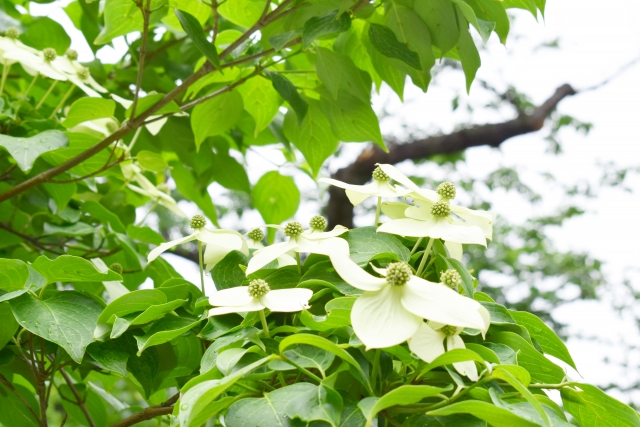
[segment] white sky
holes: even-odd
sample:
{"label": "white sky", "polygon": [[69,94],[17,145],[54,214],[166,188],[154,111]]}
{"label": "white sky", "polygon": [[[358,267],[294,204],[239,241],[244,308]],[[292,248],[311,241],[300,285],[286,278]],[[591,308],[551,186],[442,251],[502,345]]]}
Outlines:
{"label": "white sky", "polygon": [[[600,82],[640,54],[640,3],[636,0],[610,0],[603,2],[592,0],[548,0],[545,20],[538,23],[527,13],[517,13],[516,24],[505,49],[493,35],[482,55],[483,64],[477,76],[501,88],[512,85],[531,96],[536,103],[543,101],[561,84],[568,83],[578,90]],[[530,217],[554,212],[564,204],[562,193],[539,178],[539,173],[549,171],[566,185],[586,180],[595,184],[601,173],[594,165],[612,161],[621,166],[640,166],[640,133],[637,126],[640,119],[640,66],[635,66],[601,89],[565,99],[558,110],[595,125],[587,137],[570,131],[561,132],[564,154],[557,156],[547,155],[543,132],[515,138],[504,144],[501,149],[479,148],[468,150],[465,172],[480,178],[500,166],[515,167],[525,182],[548,196],[541,204],[532,206],[503,193],[494,196],[495,212],[513,221],[525,221]],[[615,342],[640,343],[640,335],[633,317],[619,315],[611,307],[611,300],[626,297],[617,285],[628,276],[639,289],[640,226],[635,223],[640,207],[640,179],[636,176],[628,181],[635,194],[616,189],[605,190],[595,199],[583,201],[587,214],[572,220],[553,233],[557,246],[566,249],[585,250],[606,262],[605,269],[612,286],[602,290],[601,300],[576,303],[555,311],[553,315],[557,320],[569,323],[572,334],[605,339],[608,345],[586,339],[570,339],[568,346],[584,379],[597,384],[616,382],[624,384],[637,379],[640,355],[622,353]],[[389,89],[374,97],[374,106],[379,111],[383,108],[394,114],[382,122],[383,135],[403,135],[403,125],[428,132],[451,130],[455,124],[469,119],[462,108],[454,114],[449,113],[452,96],[465,93],[462,73],[442,75],[426,95],[408,84],[403,106]],[[74,49],[80,52],[82,61],[91,58],[90,50],[74,33],[68,19],[60,7],[66,1],[45,5],[31,4],[34,14],[46,15],[63,23],[72,36]],[[487,99],[476,82],[471,90],[470,101],[476,108],[471,119],[476,123],[509,119],[513,113],[507,109],[500,113],[480,108]],[[265,170],[275,168],[256,154],[248,153],[250,179],[254,184]],[[198,282],[197,270],[192,264],[169,254],[168,259],[189,279]],[[330,161],[331,171],[355,159],[362,146],[350,145],[344,149],[342,158]],[[126,49],[123,40],[115,40],[115,48],[106,47],[97,54],[102,61],[112,62]],[[318,192],[313,182],[289,165],[279,171],[294,175],[302,191]],[[262,222],[257,212],[248,212],[242,219],[245,229]],[[299,218],[305,220],[319,209],[316,204],[301,206]],[[260,154],[279,164],[284,162],[276,150],[260,149]],[[541,44],[560,38],[560,49],[534,49]],[[230,227],[237,225],[237,218],[229,217],[220,225]],[[614,362],[629,362],[626,368],[604,362],[605,357]],[[402,164],[401,169],[411,173],[412,164]],[[639,391],[630,396],[640,403]],[[211,190],[220,194],[216,183]],[[630,395],[618,397],[628,401]]]}

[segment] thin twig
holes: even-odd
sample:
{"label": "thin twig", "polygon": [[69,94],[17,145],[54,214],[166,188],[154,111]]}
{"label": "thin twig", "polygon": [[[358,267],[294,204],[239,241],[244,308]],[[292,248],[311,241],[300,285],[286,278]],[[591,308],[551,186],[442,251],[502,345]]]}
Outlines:
{"label": "thin twig", "polygon": [[149,28],[150,2],[150,0],[146,0],[146,5],[142,7],[142,0],[140,0],[139,6],[142,10],[143,18],[143,28],[141,45],[140,50],[138,71],[136,85],[130,118],[134,119],[139,98],[139,92],[141,88],[142,80],[143,75],[147,41]]}
{"label": "thin twig", "polygon": [[213,25],[212,44],[215,44],[216,38],[218,34],[219,24],[218,5],[218,1],[216,0],[211,0],[211,4],[212,14]]}
{"label": "thin twig", "polygon": [[134,414],[118,422],[114,423],[111,427],[127,427],[138,423],[147,420],[160,416],[170,414],[173,412],[173,404],[177,401],[181,394],[177,393],[166,401],[158,405],[146,408],[144,410]]}

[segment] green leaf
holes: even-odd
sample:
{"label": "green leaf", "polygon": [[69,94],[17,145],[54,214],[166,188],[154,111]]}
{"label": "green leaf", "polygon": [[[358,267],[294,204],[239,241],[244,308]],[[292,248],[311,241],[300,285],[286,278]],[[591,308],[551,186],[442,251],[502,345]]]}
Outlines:
{"label": "green leaf", "polygon": [[207,40],[201,25],[197,18],[187,12],[175,9],[175,13],[183,29],[198,49],[217,69],[221,70],[218,54],[215,46]]}
{"label": "green leaf", "polygon": [[168,163],[166,161],[160,154],[146,150],[142,150],[135,155],[141,167],[149,171],[156,172],[162,172],[169,167]]}
{"label": "green leaf", "polygon": [[348,13],[341,13],[340,15],[338,9],[323,16],[314,16],[307,20],[304,25],[302,31],[302,42],[305,49],[317,38],[325,34],[340,33],[349,30],[351,23],[351,19]]}
{"label": "green leaf", "polygon": [[219,152],[214,154],[211,160],[209,167],[212,171],[216,182],[228,189],[250,193],[251,189],[245,166],[240,163],[233,157],[223,150],[219,150]]}
{"label": "green leaf", "polygon": [[4,147],[7,152],[11,155],[20,169],[25,173],[29,173],[34,163],[38,157],[44,153],[66,147],[68,144],[68,139],[65,134],[57,130],[47,130],[36,135],[26,138],[12,136],[0,134],[0,147]]}
{"label": "green leaf", "polygon": [[[70,132],[66,132],[69,139],[68,147],[44,153],[43,159],[55,166],[59,165],[89,149],[98,143],[100,139],[92,135],[82,133]],[[79,175],[87,175],[92,174],[99,170],[106,164],[109,159],[110,154],[110,150],[102,150],[97,154],[82,162],[78,165],[70,169],[68,172]]]}
{"label": "green leaf", "polygon": [[475,400],[467,400],[469,401],[460,402],[449,405],[442,408],[427,412],[427,415],[436,416],[446,416],[454,414],[469,414],[487,422],[490,425],[496,427],[539,427],[537,423],[532,422],[518,416],[506,409],[501,408],[489,403]]}
{"label": "green leaf", "polygon": [[218,11],[223,17],[235,24],[243,27],[248,28],[255,24],[260,18],[265,7],[265,2],[258,0],[235,0],[233,1],[227,1],[221,4]]}
{"label": "green leaf", "polygon": [[345,282],[336,272],[331,263],[331,261],[323,261],[312,265],[309,269],[308,269],[300,280],[300,286],[309,288],[318,284],[325,287],[330,287],[343,294],[348,296],[355,295],[361,295],[363,291],[353,287]]}
{"label": "green leaf", "polygon": [[285,135],[304,156],[312,172],[315,178],[327,158],[334,154],[339,144],[339,140],[333,133],[331,129],[331,125],[322,111],[318,102],[314,100],[310,100],[308,105],[309,109],[301,124],[296,112],[289,110],[285,116],[283,128]]}
{"label": "green leaf", "polygon": [[270,124],[277,113],[280,105],[280,99],[278,93],[269,80],[261,76],[255,76],[239,86],[238,90],[244,101],[244,109],[251,115],[255,121],[256,125],[254,133],[254,138]]}
{"label": "green leaf", "polygon": [[499,363],[506,364],[517,365],[517,353],[510,347],[504,344],[488,342],[484,342],[481,346],[486,347],[495,353],[499,359]]}
{"label": "green leaf", "polygon": [[486,21],[478,20],[476,15],[472,7],[463,0],[452,0],[455,4],[457,9],[461,12],[466,20],[474,26],[480,35],[483,41],[483,45],[487,43],[492,31],[495,27],[495,23],[490,23]]}
{"label": "green leaf", "polygon": [[430,31],[433,45],[439,48],[443,55],[454,47],[458,42],[460,36],[454,6],[450,0],[426,0],[415,2],[413,7],[416,12],[426,23]]}
{"label": "green leaf", "polygon": [[[110,335],[110,339],[115,339],[124,333],[131,325],[140,325],[145,324],[164,316],[181,306],[186,302],[186,299],[175,299],[163,304],[153,305],[147,308],[140,314],[137,313],[127,314],[121,317],[115,315],[113,319],[113,328]],[[167,295],[167,292],[160,290],[166,295]],[[111,317],[107,322],[111,323]]]}
{"label": "green leaf", "polygon": [[[300,345],[294,346],[284,352],[284,355],[295,364],[304,368],[309,368],[318,369],[324,375],[326,370],[330,367],[335,358],[334,354],[325,350],[309,345]],[[295,370],[296,367],[284,361],[278,360],[274,360],[269,363],[269,368],[275,370]]]}
{"label": "green leaf", "polygon": [[15,318],[21,326],[34,334],[63,347],[76,363],[81,363],[86,348],[93,340],[93,332],[102,308],[93,298],[74,291],[63,291],[46,300],[40,300],[31,294],[27,293],[11,301],[11,306]]}
{"label": "green leaf", "polygon": [[527,329],[532,337],[540,346],[544,353],[551,355],[558,358],[577,370],[574,362],[566,346],[553,330],[546,325],[543,321],[533,314],[526,312],[510,310],[509,312],[517,324],[521,325]]}
{"label": "green leaf", "polygon": [[[500,379],[506,382],[518,391],[533,407],[540,416],[545,425],[549,427],[551,426],[548,416],[540,403],[528,389],[529,381],[530,377],[526,370],[520,367],[497,366],[492,373],[492,378]],[[517,378],[512,374],[511,369],[520,368],[520,371],[524,371],[525,377],[524,379]]]}
{"label": "green leaf", "polygon": [[176,182],[176,187],[184,197],[194,202],[214,225],[217,225],[217,213],[211,197],[206,190],[201,191],[196,178],[191,171],[185,168],[181,162],[173,161],[171,163],[172,169],[171,174]]}
{"label": "green leaf", "polygon": [[247,266],[247,257],[241,252],[235,250],[230,252],[218,263],[214,267],[211,271],[211,276],[217,290],[225,289],[241,285],[246,278],[244,270],[238,266],[241,265]]}
{"label": "green leaf", "polygon": [[190,318],[172,316],[168,316],[162,318],[154,323],[148,331],[142,336],[135,336],[138,344],[138,357],[147,348],[153,346],[162,344],[172,340],[188,331],[199,323],[201,321]]}
{"label": "green leaf", "polygon": [[481,301],[480,304],[486,308],[489,312],[492,325],[493,324],[514,324],[516,323],[512,316],[511,317],[510,311],[506,309],[506,307],[496,303]]}
{"label": "green leaf", "polygon": [[295,112],[298,119],[298,124],[301,126],[308,110],[308,103],[301,97],[296,88],[291,82],[291,81],[282,75],[276,72],[270,72],[267,76],[271,79],[273,87],[289,104]]}
{"label": "green leaf", "polygon": [[460,37],[458,41],[458,52],[465,76],[467,93],[469,93],[471,85],[481,64],[480,56],[468,28],[468,24],[461,12],[458,12],[458,17],[460,32]]}
{"label": "green leaf", "polygon": [[446,388],[442,388],[425,385],[402,385],[379,398],[371,397],[365,399],[366,402],[361,401],[358,405],[364,413],[368,423],[371,424],[378,413],[390,407],[408,405],[416,403],[425,398],[435,396],[451,389],[451,386]]}
{"label": "green leaf", "polygon": [[[136,116],[138,116],[149,109],[163,99],[165,95],[161,93],[153,93],[139,98],[136,108]],[[174,113],[178,114],[183,112],[182,111],[175,101],[171,100],[157,111],[153,113],[152,117],[170,113]],[[125,117],[130,119],[133,108],[133,103],[125,110]]]}
{"label": "green leaf", "polygon": [[27,284],[29,276],[29,268],[23,261],[16,259],[0,259],[0,290],[7,292],[12,292],[24,289]]}
{"label": "green leaf", "polygon": [[99,45],[108,43],[113,39],[119,36],[125,35],[134,31],[141,31],[143,26],[143,20],[142,13],[135,3],[130,0],[106,0],[104,7],[104,26],[93,44]]}
{"label": "green leaf", "polygon": [[31,409],[37,413],[39,405],[35,398],[31,388],[31,390],[20,384],[12,384],[17,393],[14,393],[0,383],[0,395],[2,395],[2,406],[11,409],[7,410],[0,411],[0,422],[3,426],[20,427],[37,427],[41,425],[32,415],[18,395],[27,401]]}
{"label": "green leaf", "polygon": [[386,57],[399,59],[411,67],[417,70],[422,70],[419,57],[417,53],[411,50],[404,44],[398,41],[393,31],[388,27],[378,24],[374,24],[370,24],[368,35],[373,47],[379,52]]}
{"label": "green leaf", "polygon": [[455,349],[448,351],[439,356],[421,370],[419,377],[421,377],[435,368],[463,361],[473,361],[478,362],[484,365],[484,359],[474,352],[468,349]]}
{"label": "green leaf", "polygon": [[508,8],[517,8],[529,11],[537,19],[537,8],[536,3],[532,0],[503,0],[505,9]]}
{"label": "green leaf", "polygon": [[193,130],[195,138],[196,150],[198,151],[203,141],[208,137],[223,134],[234,126],[240,117],[244,108],[243,99],[238,91],[233,90],[212,98],[194,107],[191,116],[191,126]]}
{"label": "green leaf", "polygon": [[155,245],[159,245],[165,242],[164,237],[149,227],[145,226],[139,227],[131,224],[127,226],[126,233],[131,239],[153,244]]}
{"label": "green leaf", "polygon": [[56,282],[91,282],[114,281],[121,281],[122,277],[110,269],[105,273],[100,272],[91,262],[79,257],[68,255],[63,255],[53,260],[49,260],[46,256],[39,256],[32,265],[34,269],[47,279],[47,283]]}
{"label": "green leaf", "polygon": [[77,190],[77,185],[74,183],[44,183],[43,186],[47,192],[51,196],[55,203],[58,211],[62,211],[67,205]]}
{"label": "green leaf", "polygon": [[21,41],[30,46],[40,50],[47,48],[54,48],[58,55],[63,55],[71,44],[71,40],[63,27],[59,23],[48,17],[37,17],[28,27],[26,32],[20,36]]}
{"label": "green leaf", "polygon": [[509,32],[510,22],[502,2],[497,2],[482,0],[465,0],[473,9],[477,17],[485,21],[495,22],[495,31],[499,36],[501,43],[506,44],[507,36]]}
{"label": "green leaf", "polygon": [[43,233],[47,235],[55,235],[78,236],[83,236],[95,233],[95,228],[88,224],[81,222],[79,222],[74,224],[66,226],[59,226],[54,224],[44,223],[43,229]]}
{"label": "green leaf", "polygon": [[271,171],[263,175],[255,185],[252,192],[252,197],[255,208],[259,211],[265,222],[269,224],[278,224],[291,217],[296,213],[300,202],[300,193],[294,181],[291,177],[285,176],[276,171]]}
{"label": "green leaf", "polygon": [[407,73],[407,66],[402,62],[393,58],[389,58],[380,53],[372,44],[367,33],[362,35],[362,42],[364,45],[370,58],[372,66],[383,81],[387,83],[394,91],[397,94],[402,102]]}
{"label": "green leaf", "polygon": [[113,317],[123,317],[131,313],[146,311],[150,307],[167,303],[166,295],[161,291],[154,289],[146,289],[144,290],[135,290],[114,300],[102,311],[98,320],[98,324],[102,324],[113,323]]}
{"label": "green leaf", "polygon": [[488,339],[492,342],[504,344],[508,346],[518,353],[518,364],[528,370],[531,376],[533,382],[546,383],[556,383],[561,382],[564,377],[564,373],[563,369],[556,365],[539,352],[530,344],[518,335],[512,332],[501,332],[489,335]]}
{"label": "green leaf", "polygon": [[578,422],[581,427],[636,427],[640,426],[640,418],[637,412],[631,408],[606,394],[596,387],[586,384],[574,384],[573,388],[561,388],[561,394],[562,400],[565,410],[571,414]]}
{"label": "green leaf", "polygon": [[88,213],[95,218],[103,222],[108,223],[115,232],[120,233],[125,233],[125,228],[119,216],[114,213],[101,204],[97,202],[92,200],[87,200],[82,206],[82,213]]}
{"label": "green leaf", "polygon": [[0,303],[0,325],[3,325],[0,329],[0,350],[9,342],[17,330],[19,325],[15,319],[10,306],[9,302]]}
{"label": "green leaf", "polygon": [[319,46],[316,50],[316,68],[318,77],[322,83],[326,86],[334,100],[338,100],[338,94],[342,91],[346,91],[351,95],[366,103],[370,103],[371,93],[371,81],[369,76],[358,68],[349,56],[343,55]]}
{"label": "green leaf", "polygon": [[500,364],[501,361],[497,354],[492,350],[486,347],[479,344],[469,343],[465,343],[466,348],[473,351],[482,357],[486,361],[491,363]]}
{"label": "green leaf", "polygon": [[68,129],[76,126],[84,122],[104,118],[114,117],[116,105],[115,101],[107,99],[87,97],[80,98],[71,105],[66,118],[62,123],[63,126]]}
{"label": "green leaf", "polygon": [[453,258],[447,258],[447,263],[459,273],[461,277],[462,281],[462,287],[466,295],[471,298],[474,298],[475,289],[474,284],[474,279],[468,271],[461,262]]}
{"label": "green leaf", "polygon": [[376,227],[371,226],[369,227],[363,227],[350,230],[341,236],[349,243],[351,259],[361,266],[365,266],[373,259],[383,254],[386,257],[394,258],[400,261],[408,262],[410,256],[410,252],[400,241],[395,235],[384,233],[376,233]]}
{"label": "green leaf", "polygon": [[350,326],[350,316],[352,307],[356,299],[349,297],[344,298],[337,298],[333,299],[326,304],[325,307],[327,314],[326,316],[317,316],[313,315],[307,310],[301,312],[300,319],[303,324],[313,330],[326,331],[346,326]]}

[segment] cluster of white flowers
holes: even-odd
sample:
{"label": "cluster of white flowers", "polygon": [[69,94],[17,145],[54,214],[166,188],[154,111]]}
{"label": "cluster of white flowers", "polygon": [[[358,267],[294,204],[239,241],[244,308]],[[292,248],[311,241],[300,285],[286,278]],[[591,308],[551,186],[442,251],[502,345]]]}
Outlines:
{"label": "cluster of white flowers", "polygon": [[108,92],[93,79],[88,69],[77,61],[78,55],[76,51],[69,49],[64,56],[59,56],[54,48],[46,48],[40,51],[24,44],[19,40],[19,32],[17,28],[11,27],[5,31],[4,36],[0,36],[0,62],[3,66],[3,83],[12,64],[19,63],[26,72],[34,77],[40,75],[59,81],[68,81],[78,87],[91,97],[100,97],[99,92],[103,93]]}
{"label": "cluster of white flowers", "polygon": [[[373,182],[362,187],[327,179],[321,180],[345,189],[354,206],[371,196],[378,197],[378,204],[391,220],[378,227],[377,231],[418,238],[416,249],[424,237],[430,239],[417,272],[406,262],[389,263],[384,269],[371,265],[377,276],[366,271],[351,260],[349,244],[339,236],[348,230],[339,225],[325,233],[326,221],[322,216],[312,217],[307,230],[298,222],[289,222],[285,226],[267,225],[282,230],[287,240],[268,246],[263,246],[264,232],[254,228],[244,237],[232,230],[206,230],[204,217],[198,215],[192,219],[193,234],[161,245],[149,253],[149,262],[171,247],[197,239],[206,245],[204,260],[207,272],[230,251],[238,250],[248,256],[249,248],[254,249],[246,270],[247,277],[275,261],[279,267],[300,264],[299,253],[313,253],[328,256],[335,270],[346,283],[363,291],[352,306],[351,321],[355,333],[367,349],[389,347],[407,342],[412,352],[429,363],[447,350],[465,347],[459,334],[466,328],[478,330],[484,335],[490,326],[490,313],[478,302],[457,292],[460,275],[454,270],[443,272],[440,283],[429,282],[420,276],[434,239],[442,239],[451,257],[461,259],[463,244],[485,244],[492,234],[493,214],[452,205],[456,190],[452,183],[443,183],[434,191],[420,188],[391,165],[379,165],[373,173]],[[272,290],[266,281],[257,278],[247,285],[218,291],[208,300],[213,307],[208,315],[260,311],[264,323],[263,310],[293,312],[308,308],[313,291],[301,288]],[[457,371],[475,381],[479,377],[473,361],[453,364]],[[381,197],[402,197],[414,199],[415,205],[393,202],[381,203]],[[392,179],[401,185],[388,183]]]}

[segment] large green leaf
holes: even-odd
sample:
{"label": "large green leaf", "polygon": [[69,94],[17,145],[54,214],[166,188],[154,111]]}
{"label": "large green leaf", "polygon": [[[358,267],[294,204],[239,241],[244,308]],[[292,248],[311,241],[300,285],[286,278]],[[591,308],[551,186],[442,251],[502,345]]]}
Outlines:
{"label": "large green leaf", "polygon": [[509,18],[502,3],[503,2],[496,2],[484,0],[465,0],[473,9],[477,17],[485,21],[495,22],[495,31],[498,35],[502,43],[506,45],[507,36],[509,32],[510,26]]}
{"label": "large green leaf", "polygon": [[70,46],[71,40],[63,27],[59,23],[48,17],[37,17],[28,27],[26,33],[22,34],[20,38],[24,43],[37,49],[42,50],[46,48],[54,48],[58,55],[63,55]]}
{"label": "large green leaf", "polygon": [[491,323],[494,324],[514,324],[515,322],[511,315],[509,310],[505,309],[507,308],[497,303],[482,301],[479,303],[486,308],[490,315]]}
{"label": "large green leaf", "polygon": [[75,194],[77,190],[77,184],[73,183],[46,183],[42,185],[50,196],[51,196],[55,203],[58,211],[62,211],[66,207],[68,203]]}
{"label": "large green leaf", "polygon": [[214,45],[207,40],[201,25],[197,18],[185,11],[175,9],[175,13],[183,29],[194,43],[200,52],[218,69],[220,69],[220,62],[217,51]]}
{"label": "large green leaf", "polygon": [[606,394],[596,387],[586,384],[575,384],[575,387],[561,389],[561,396],[565,410],[575,417],[581,427],[640,427],[640,418],[637,412],[631,408]]}
{"label": "large green leaf", "polygon": [[444,353],[436,358],[430,363],[423,368],[420,372],[419,377],[421,377],[428,372],[437,367],[448,365],[458,362],[467,361],[475,361],[484,364],[484,359],[472,350],[466,349],[454,349]]}
{"label": "large green leaf", "polygon": [[124,333],[130,326],[137,325],[142,325],[157,319],[171,312],[186,303],[186,299],[176,299],[163,304],[153,305],[144,310],[142,313],[133,313],[125,315],[121,317],[116,316],[113,321],[113,328],[110,335],[111,339],[116,338]]}
{"label": "large green leaf", "polygon": [[18,328],[18,324],[15,319],[10,306],[9,302],[0,303],[0,325],[3,325],[0,329],[0,350],[9,342]]}
{"label": "large green leaf", "polygon": [[26,287],[29,276],[29,268],[23,261],[15,259],[0,259],[0,290],[11,292],[18,291]]}
{"label": "large green leaf", "polygon": [[315,16],[306,21],[302,30],[302,42],[304,48],[308,47],[316,38],[326,34],[338,33],[346,31],[351,27],[351,19],[348,13],[341,13],[340,15],[338,9],[323,16]]}
{"label": "large green leaf", "polygon": [[151,346],[159,345],[172,340],[177,337],[185,333],[198,324],[200,321],[195,319],[176,316],[168,316],[162,318],[154,323],[148,331],[142,336],[137,336],[135,337],[138,343],[138,356],[147,348]]}
{"label": "large green leaf", "polygon": [[300,193],[294,181],[291,177],[285,176],[276,171],[271,171],[263,175],[253,188],[252,197],[255,208],[259,211],[266,223],[273,224],[278,224],[294,215],[297,211],[300,200]]}
{"label": "large green leaf", "polygon": [[233,90],[212,98],[202,103],[195,106],[191,115],[191,126],[194,132],[196,148],[198,150],[205,139],[210,136],[220,135],[234,126],[241,115],[244,108],[243,99],[238,90]]}
{"label": "large green leaf", "polygon": [[449,405],[442,408],[427,412],[427,415],[436,416],[446,416],[454,414],[469,414],[485,421],[490,425],[496,427],[541,427],[536,423],[532,422],[518,416],[506,409],[498,407],[492,404],[486,402],[474,400],[467,400],[469,401],[460,402]]}
{"label": "large green leaf", "polygon": [[113,100],[98,98],[84,97],[79,99],[72,104],[62,125],[67,128],[72,128],[84,122],[104,118],[114,117],[116,104]]}
{"label": "large green leaf", "polygon": [[261,76],[255,76],[247,81],[238,88],[239,93],[241,94],[244,101],[244,108],[253,118],[256,124],[254,136],[256,136],[269,125],[277,113],[280,105],[280,98],[278,93],[269,80]]}
{"label": "large green leaf", "polygon": [[443,55],[453,48],[458,42],[460,35],[454,6],[450,0],[424,0],[414,3],[414,9],[426,23],[429,28],[433,45],[439,48]]}
{"label": "large green leaf", "polygon": [[319,46],[316,50],[316,69],[318,77],[322,83],[326,86],[334,100],[338,98],[339,91],[345,91],[364,102],[369,103],[371,96],[371,81],[367,74],[358,69],[350,57],[343,55]]}
{"label": "large green leaf", "polygon": [[368,35],[371,43],[376,50],[386,57],[398,59],[410,66],[418,70],[422,70],[419,55],[415,52],[411,50],[404,44],[399,41],[393,31],[388,27],[378,24],[370,24]]}
{"label": "large green leaf", "polygon": [[93,341],[93,333],[102,308],[93,298],[75,291],[61,292],[46,300],[41,300],[28,293],[12,300],[11,305],[15,318],[21,326],[34,334],[63,347],[75,362],[81,363],[86,347]]}
{"label": "large green leaf", "polygon": [[467,20],[463,17],[461,12],[457,11],[460,31],[460,37],[458,43],[458,52],[465,76],[467,93],[469,93],[471,85],[481,64],[481,59],[474,41],[469,32]]}
{"label": "large green leaf", "polygon": [[[547,414],[540,403],[528,389],[530,376],[524,368],[514,366],[510,367],[508,366],[498,366],[492,373],[492,378],[500,379],[506,382],[514,388],[530,403],[546,426],[550,427],[550,422]],[[516,368],[520,368],[521,373],[523,370],[524,375],[518,375],[522,378],[516,378],[516,375],[513,375],[512,371],[517,370]]]}
{"label": "large green leaf", "polygon": [[373,397],[366,398],[358,404],[365,416],[369,425],[379,412],[391,407],[396,406],[408,405],[416,403],[425,398],[435,396],[449,390],[451,388],[442,388],[425,385],[404,385],[392,390],[379,398]]}
{"label": "large green leaf", "polygon": [[258,0],[236,0],[232,1],[227,1],[221,4],[218,10],[221,15],[235,24],[248,28],[255,24],[259,19],[265,7],[265,2]]}
{"label": "large green leaf", "polygon": [[141,10],[137,7],[136,3],[129,0],[106,0],[104,7],[104,26],[94,42],[97,45],[106,44],[116,37],[124,35],[134,31],[141,31],[143,24],[143,18]]}
{"label": "large green leaf", "polygon": [[[291,347],[283,353],[286,357],[297,365],[306,368],[310,368],[317,369],[323,373],[330,367],[335,357],[333,353],[327,351],[310,345],[298,345]],[[269,368],[276,370],[289,370],[296,369],[296,367],[284,361],[278,360],[274,360],[269,363]]]}
{"label": "large green leaf", "polygon": [[46,278],[48,283],[55,282],[92,282],[115,281],[121,281],[123,277],[111,270],[104,273],[100,272],[91,262],[79,257],[68,255],[63,255],[53,260],[51,260],[44,256],[37,258],[31,266]]}
{"label": "large green leaf", "polygon": [[362,266],[367,265],[369,261],[377,257],[382,256],[395,258],[400,261],[408,261],[410,257],[410,252],[399,240],[396,236],[385,233],[376,233],[376,227],[362,227],[351,230],[342,235],[349,244],[350,252],[350,256],[352,260]]}
{"label": "large green leaf", "polygon": [[217,289],[220,290],[242,285],[246,278],[244,271],[240,266],[241,265],[247,266],[247,257],[239,251],[231,251],[218,263],[214,267],[211,271],[211,277]]}
{"label": "large green leaf", "polygon": [[29,173],[34,163],[38,157],[44,153],[66,147],[68,143],[68,139],[65,134],[57,130],[47,130],[36,135],[25,138],[0,134],[0,146],[5,148],[13,158],[20,169],[25,173]]}

